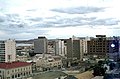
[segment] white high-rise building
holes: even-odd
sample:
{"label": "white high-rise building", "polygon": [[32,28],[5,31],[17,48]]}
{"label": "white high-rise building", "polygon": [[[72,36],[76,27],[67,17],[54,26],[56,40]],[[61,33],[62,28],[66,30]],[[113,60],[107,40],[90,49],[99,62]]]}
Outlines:
{"label": "white high-rise building", "polygon": [[4,41],[0,41],[0,62],[11,62],[15,61],[16,57],[16,44],[15,40],[7,39],[9,40]]}
{"label": "white high-rise building", "polygon": [[80,51],[84,54],[87,54],[87,41],[91,40],[90,39],[90,37],[80,37],[81,44],[80,42],[81,46],[81,50],[83,51]]}
{"label": "white high-rise building", "polygon": [[80,49],[83,54],[86,54],[87,52],[87,40],[85,39],[80,39],[80,47],[81,45]]}
{"label": "white high-rise building", "polygon": [[57,39],[55,42],[55,53],[56,55],[65,56],[65,52],[64,47],[65,49],[64,41]]}
{"label": "white high-rise building", "polygon": [[15,40],[8,39],[10,40],[5,41],[5,62],[10,62],[15,61],[16,57],[16,44]]}

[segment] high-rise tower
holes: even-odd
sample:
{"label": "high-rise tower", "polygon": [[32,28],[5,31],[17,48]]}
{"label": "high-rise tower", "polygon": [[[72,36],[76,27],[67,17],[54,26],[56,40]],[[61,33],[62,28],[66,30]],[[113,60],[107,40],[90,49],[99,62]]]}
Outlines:
{"label": "high-rise tower", "polygon": [[34,43],[34,53],[37,54],[43,54],[47,53],[47,47],[48,45],[47,44],[48,42],[46,37],[37,37],[39,38],[35,40]]}

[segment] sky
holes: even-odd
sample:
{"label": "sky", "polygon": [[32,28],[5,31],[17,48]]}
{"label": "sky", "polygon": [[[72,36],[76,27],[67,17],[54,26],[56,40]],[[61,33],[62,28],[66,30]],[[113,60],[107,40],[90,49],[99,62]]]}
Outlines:
{"label": "sky", "polygon": [[18,39],[33,39],[38,37],[39,36],[45,36],[50,39],[61,38],[69,38],[73,36],[82,37],[91,36],[93,37],[98,34],[102,35],[113,36],[119,36],[120,28],[120,9],[119,11],[120,4],[120,0],[0,0],[0,39],[7,39],[11,38]]}

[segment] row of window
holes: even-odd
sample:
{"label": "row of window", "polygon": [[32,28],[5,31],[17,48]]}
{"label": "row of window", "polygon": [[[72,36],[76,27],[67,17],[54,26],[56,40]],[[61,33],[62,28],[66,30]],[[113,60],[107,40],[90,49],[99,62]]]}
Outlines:
{"label": "row of window", "polygon": [[[28,67],[24,68],[26,67],[22,68],[14,69],[13,68],[12,73],[17,72],[19,72],[29,70],[32,68],[30,67]],[[8,69],[8,75],[10,71]]]}
{"label": "row of window", "polygon": [[2,49],[1,51],[0,49],[0,52],[4,52],[6,51]]}
{"label": "row of window", "polygon": [[89,51],[92,52],[110,52],[108,51]]}
{"label": "row of window", "polygon": [[0,44],[0,48],[5,48],[5,44]]}
{"label": "row of window", "polygon": [[91,50],[96,50],[100,49],[100,50],[104,49],[108,49],[110,48],[101,47],[98,47],[94,48],[87,48]]}
{"label": "row of window", "polygon": [[12,78],[17,78],[25,76],[29,76],[31,74],[30,70],[29,72],[17,73],[19,74],[12,75]]}

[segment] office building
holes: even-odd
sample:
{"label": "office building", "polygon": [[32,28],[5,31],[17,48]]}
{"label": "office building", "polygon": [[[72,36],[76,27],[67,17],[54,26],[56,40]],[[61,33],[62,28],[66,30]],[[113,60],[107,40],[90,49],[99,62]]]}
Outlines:
{"label": "office building", "polygon": [[11,39],[4,41],[0,41],[0,62],[10,62],[15,61],[16,57],[16,44],[15,40],[12,40]]}
{"label": "office building", "polygon": [[43,54],[47,53],[47,46],[48,46],[47,42],[48,42],[46,37],[37,37],[39,38],[35,40],[34,43],[34,53],[37,54]]}
{"label": "office building", "polygon": [[113,39],[114,38],[110,39],[108,38],[104,35],[96,35],[96,38],[94,38],[87,42],[88,43],[87,48],[88,46],[88,55],[100,55],[98,56],[102,55],[100,56],[105,56],[111,53],[119,52],[119,40]]}
{"label": "office building", "polygon": [[92,57],[95,56],[95,57],[99,57],[103,58],[108,57],[116,60],[117,58],[118,60],[118,56],[120,59],[119,48],[119,40],[118,39],[114,39],[114,37],[107,37],[104,35],[96,35],[96,38],[92,38],[91,40],[87,42],[88,53],[86,53]]}
{"label": "office building", "polygon": [[87,42],[87,46],[88,50],[87,48],[88,52],[88,55],[92,55],[101,56],[106,56],[106,55],[109,51],[109,40],[106,40],[106,36],[104,35],[96,35],[96,38],[94,38]]}
{"label": "office building", "polygon": [[83,54],[83,53],[81,45],[82,41],[79,39],[73,39],[71,38],[67,40],[67,59],[69,63],[71,63],[75,61],[79,61],[82,60]]}

